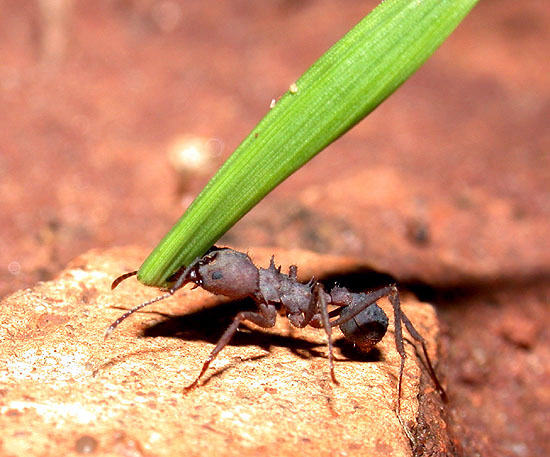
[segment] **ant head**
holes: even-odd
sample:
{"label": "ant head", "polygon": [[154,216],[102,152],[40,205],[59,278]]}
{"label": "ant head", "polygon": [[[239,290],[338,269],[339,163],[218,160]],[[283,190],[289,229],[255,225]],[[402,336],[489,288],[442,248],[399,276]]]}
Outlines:
{"label": "ant head", "polygon": [[[216,295],[224,295],[233,299],[241,299],[253,295],[258,291],[259,281],[259,272],[248,255],[228,248],[219,248],[214,246],[202,257],[193,261],[188,267],[183,267],[168,279],[175,284],[165,294],[143,303],[129,310],[112,323],[105,333],[106,340],[118,325],[132,314],[144,307],[169,297],[185,285],[191,282]],[[137,274],[137,270],[117,277],[112,284],[112,290],[124,280]]]}
{"label": "ant head", "polygon": [[212,293],[218,295],[224,295],[233,299],[241,299],[252,295],[258,290],[259,280],[259,274],[258,270],[248,255],[229,248],[213,248],[199,260],[187,275],[188,282],[193,282],[199,286]]}
{"label": "ant head", "polygon": [[216,246],[212,246],[202,257],[195,259],[192,263],[187,266],[183,266],[166,280],[173,285],[169,290],[172,294],[189,283],[194,283],[196,287],[203,287],[203,276],[208,274],[209,269],[208,265],[214,262],[219,253],[225,250],[229,250],[226,248],[220,248]]}

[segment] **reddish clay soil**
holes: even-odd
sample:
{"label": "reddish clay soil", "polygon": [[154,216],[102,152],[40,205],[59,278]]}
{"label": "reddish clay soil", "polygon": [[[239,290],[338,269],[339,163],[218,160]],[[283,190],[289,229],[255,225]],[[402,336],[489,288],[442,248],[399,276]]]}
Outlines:
{"label": "reddish clay soil", "polygon": [[[550,286],[550,252],[547,233],[550,220],[550,95],[546,44],[550,38],[550,12],[546,0],[520,1],[481,2],[453,35],[418,73],[367,119],[280,186],[223,238],[226,243],[303,249],[356,257],[397,278],[401,284],[436,305],[444,327],[445,376],[450,398],[448,418],[460,455],[539,457],[550,455]],[[152,249],[216,169],[268,109],[270,100],[278,97],[313,61],[371,9],[377,2],[288,1],[206,1],[100,0],[94,2],[2,0],[0,20],[0,174],[1,205],[0,296],[51,278],[71,259],[92,248],[138,244]],[[217,154],[183,179],[169,159],[169,149],[183,135],[213,145]]]}

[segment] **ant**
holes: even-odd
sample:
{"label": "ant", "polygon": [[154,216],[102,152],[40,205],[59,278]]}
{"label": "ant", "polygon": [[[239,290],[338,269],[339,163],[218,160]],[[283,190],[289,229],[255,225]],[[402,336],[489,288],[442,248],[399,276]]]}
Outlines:
{"label": "ant", "polygon": [[[338,384],[334,373],[332,331],[333,327],[339,327],[345,337],[362,351],[367,352],[384,337],[388,326],[388,318],[376,301],[387,296],[394,309],[395,344],[401,359],[398,381],[397,412],[399,416],[403,372],[406,356],[403,339],[402,323],[414,339],[421,344],[429,373],[442,398],[446,401],[445,393],[436,375],[427,352],[425,341],[401,308],[398,288],[393,284],[368,292],[354,293],[343,287],[335,287],[327,293],[323,286],[312,278],[307,284],[297,281],[297,269],[295,265],[290,266],[288,274],[281,273],[281,268],[275,266],[273,256],[268,269],[257,268],[247,254],[228,248],[221,248],[214,246],[202,257],[196,259],[188,266],[177,271],[169,280],[175,284],[165,294],[136,306],[122,315],[109,326],[105,334],[106,340],[119,324],[139,309],[169,297],[189,282],[216,295],[223,295],[235,300],[250,298],[257,304],[257,311],[241,311],[237,313],[232,323],[225,331],[204,363],[198,377],[184,389],[188,392],[196,386],[214,359],[229,342],[243,321],[249,321],[263,328],[274,327],[279,308],[284,313],[292,325],[299,328],[309,325],[315,328],[322,328],[327,333],[329,370],[333,382]],[[112,290],[124,280],[138,273],[134,271],[120,276],[112,282]],[[334,310],[328,312],[328,305],[337,306]]]}

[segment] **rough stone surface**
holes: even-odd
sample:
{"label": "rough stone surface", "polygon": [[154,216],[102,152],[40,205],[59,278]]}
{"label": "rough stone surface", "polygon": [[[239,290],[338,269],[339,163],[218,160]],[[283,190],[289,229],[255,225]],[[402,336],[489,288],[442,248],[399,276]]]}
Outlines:
{"label": "rough stone surface", "polygon": [[[103,339],[104,329],[126,309],[159,293],[129,279],[111,293],[110,282],[119,274],[137,267],[148,252],[138,248],[120,248],[107,251],[92,251],[75,259],[53,280],[13,294],[0,303],[2,341],[0,377],[0,454],[4,456],[73,455],[90,454],[136,456],[280,455],[327,456],[411,456],[411,446],[396,416],[396,383],[399,361],[391,331],[380,344],[377,355],[351,360],[336,335],[336,374],[340,384],[335,386],[330,380],[323,332],[314,329],[294,330],[282,317],[274,329],[258,330],[248,323],[216,360],[198,388],[184,395],[181,389],[193,380],[236,305],[218,306],[224,301],[199,289],[181,291],[175,297],[147,308],[126,320],[105,343]],[[285,268],[296,261],[304,279],[313,273],[319,277],[360,267],[353,259],[317,255],[303,251],[275,251],[276,259]],[[406,344],[408,356],[402,394],[402,415],[411,430],[415,431],[421,370],[411,344]],[[426,338],[435,360],[435,339],[439,328],[432,306],[405,300],[404,309]],[[258,265],[266,265],[273,251],[262,249],[249,251]],[[443,441],[446,435],[436,434],[436,440]],[[389,312],[385,299],[380,304]]]}
{"label": "rough stone surface", "polygon": [[[502,457],[548,457],[550,450],[550,251],[547,247],[550,212],[550,75],[545,44],[550,41],[548,0],[480,1],[459,27],[421,69],[371,115],[283,183],[225,236],[226,244],[308,249],[326,254],[355,256],[390,274],[436,306],[441,321],[446,378],[455,437],[465,456]],[[1,1],[0,30],[0,195],[0,297],[54,277],[73,258],[88,250],[136,243],[153,249],[217,168],[269,109],[269,101],[283,93],[312,62],[380,1],[372,0],[341,3],[333,0],[252,2],[248,0],[156,1],[150,0],[38,1]],[[220,155],[183,180],[170,154],[183,137],[214,146]],[[57,35],[65,43],[54,57],[48,38]],[[83,435],[78,449],[104,449]],[[215,335],[223,322],[212,327]]]}

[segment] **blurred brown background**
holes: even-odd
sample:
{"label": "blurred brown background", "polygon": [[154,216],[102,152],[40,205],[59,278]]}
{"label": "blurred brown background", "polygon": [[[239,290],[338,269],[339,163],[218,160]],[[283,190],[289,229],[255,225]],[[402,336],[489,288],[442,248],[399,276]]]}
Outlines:
{"label": "blurred brown background", "polygon": [[[547,74],[550,10],[546,1],[482,0],[461,26],[423,68],[369,118],[286,181],[225,236],[225,243],[301,248],[360,257],[436,303],[446,328],[447,375],[452,402],[451,417],[466,455],[542,456],[550,453],[548,425],[550,418],[549,290],[550,252],[547,232],[550,219],[550,78]],[[0,219],[0,296],[52,277],[68,260],[89,249],[131,244],[154,247],[217,168],[268,109],[270,101],[283,93],[316,58],[375,6],[376,1],[271,1],[95,0],[0,0]]]}

